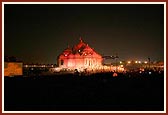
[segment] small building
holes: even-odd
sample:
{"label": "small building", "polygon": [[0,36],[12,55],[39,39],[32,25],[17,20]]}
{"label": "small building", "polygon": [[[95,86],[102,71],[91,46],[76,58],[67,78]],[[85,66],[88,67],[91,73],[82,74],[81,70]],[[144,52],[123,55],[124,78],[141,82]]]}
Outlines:
{"label": "small building", "polygon": [[77,69],[80,71],[81,70],[88,69],[86,70],[91,70],[100,69],[98,68],[102,67],[102,63],[103,59],[101,55],[99,54],[92,48],[87,44],[83,42],[83,41],[80,37],[80,40],[78,44],[73,46],[74,47],[69,47],[69,46],[59,55],[57,59],[57,63],[60,69],[61,68],[74,70]]}
{"label": "small building", "polygon": [[23,62],[14,57],[7,57],[7,55],[4,59],[4,76],[10,76],[8,77],[15,76],[19,76],[23,75]]}

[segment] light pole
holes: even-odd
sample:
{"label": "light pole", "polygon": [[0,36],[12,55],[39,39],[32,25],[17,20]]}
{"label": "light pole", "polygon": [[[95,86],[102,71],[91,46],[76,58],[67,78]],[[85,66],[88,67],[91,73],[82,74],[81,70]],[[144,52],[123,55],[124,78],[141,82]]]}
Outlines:
{"label": "light pole", "polygon": [[117,58],[119,58],[117,54],[117,52],[115,57],[114,57],[116,61],[116,73],[117,71]]}
{"label": "light pole", "polygon": [[150,68],[150,58],[148,58],[149,64],[149,70]]}

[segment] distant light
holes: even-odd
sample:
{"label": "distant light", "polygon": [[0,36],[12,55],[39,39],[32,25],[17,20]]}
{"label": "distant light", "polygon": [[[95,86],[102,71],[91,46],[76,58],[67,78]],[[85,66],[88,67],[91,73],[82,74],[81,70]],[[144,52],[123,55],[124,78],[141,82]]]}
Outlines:
{"label": "distant light", "polygon": [[120,61],[120,64],[122,64],[122,61]]}
{"label": "distant light", "polygon": [[123,65],[119,65],[122,67],[123,67]]}
{"label": "distant light", "polygon": [[79,51],[80,53],[80,50]]}
{"label": "distant light", "polygon": [[67,54],[64,55],[67,56]]}
{"label": "distant light", "polygon": [[151,72],[148,73],[151,74]]}
{"label": "distant light", "polygon": [[138,61],[135,61],[135,63],[138,63]]}
{"label": "distant light", "polygon": [[145,64],[147,64],[147,61],[144,61]]}
{"label": "distant light", "polygon": [[113,77],[117,77],[118,76],[117,73],[113,73]]}
{"label": "distant light", "polygon": [[141,61],[137,62],[140,63],[141,63]]}
{"label": "distant light", "polygon": [[87,55],[86,52],[85,55]]}
{"label": "distant light", "polygon": [[42,65],[42,67],[45,67],[45,65]]}
{"label": "distant light", "polygon": [[130,61],[126,62],[129,64],[132,62]]}
{"label": "distant light", "polygon": [[60,72],[61,68],[57,67],[55,69],[54,67],[54,72]]}

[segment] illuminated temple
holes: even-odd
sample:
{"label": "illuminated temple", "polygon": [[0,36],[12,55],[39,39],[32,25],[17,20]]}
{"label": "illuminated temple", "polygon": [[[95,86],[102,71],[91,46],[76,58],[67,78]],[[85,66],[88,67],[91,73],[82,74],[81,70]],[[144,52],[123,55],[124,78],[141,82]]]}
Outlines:
{"label": "illuminated temple", "polygon": [[102,63],[103,59],[101,55],[99,54],[92,48],[87,44],[83,42],[81,38],[80,39],[80,40],[78,44],[73,46],[74,47],[69,47],[69,46],[58,56],[57,63],[60,68],[72,69],[75,70],[73,69],[83,70],[85,69],[90,70],[94,70],[99,68],[102,67]]}

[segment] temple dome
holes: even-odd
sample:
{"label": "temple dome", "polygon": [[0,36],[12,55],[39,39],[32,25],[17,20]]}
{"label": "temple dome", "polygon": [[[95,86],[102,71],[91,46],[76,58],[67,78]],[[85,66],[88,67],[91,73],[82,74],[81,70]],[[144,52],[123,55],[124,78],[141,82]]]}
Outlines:
{"label": "temple dome", "polygon": [[72,53],[72,49],[68,46],[63,52],[64,56],[67,56]]}
{"label": "temple dome", "polygon": [[71,52],[68,57],[69,58],[74,58],[74,56]]}
{"label": "temple dome", "polygon": [[80,50],[84,48],[85,46],[86,48],[86,44],[83,42],[82,38],[80,38],[80,42],[75,46],[75,50]]}

